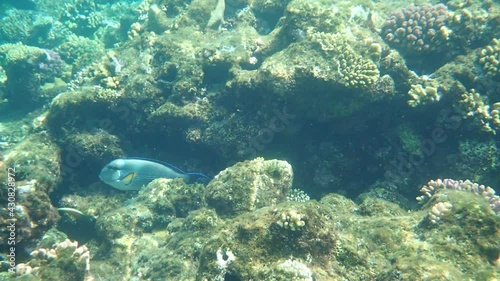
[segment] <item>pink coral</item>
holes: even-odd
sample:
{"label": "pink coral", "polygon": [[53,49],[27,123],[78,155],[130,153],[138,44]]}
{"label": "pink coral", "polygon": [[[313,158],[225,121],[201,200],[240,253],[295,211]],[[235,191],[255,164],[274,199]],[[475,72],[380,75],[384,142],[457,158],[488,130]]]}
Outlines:
{"label": "pink coral", "polygon": [[466,180],[440,179],[435,180],[431,180],[419,190],[425,195],[417,197],[418,202],[422,202],[432,197],[434,193],[441,189],[450,189],[464,191],[473,193],[481,196],[489,202],[490,206],[495,213],[498,214],[500,213],[500,197],[495,194],[495,190],[491,187],[472,182],[470,180]]}
{"label": "pink coral", "polygon": [[386,21],[383,26],[381,32],[381,36],[391,45],[401,51],[416,55],[420,53],[427,53],[440,51],[447,44],[449,31],[446,25],[449,19],[447,7],[442,4],[435,5],[425,4],[417,6],[411,6],[402,10],[392,14]]}

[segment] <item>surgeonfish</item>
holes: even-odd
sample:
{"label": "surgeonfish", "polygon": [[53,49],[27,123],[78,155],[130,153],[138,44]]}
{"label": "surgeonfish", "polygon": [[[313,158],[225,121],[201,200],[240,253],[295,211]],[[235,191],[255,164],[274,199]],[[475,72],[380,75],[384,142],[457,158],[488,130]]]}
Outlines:
{"label": "surgeonfish", "polygon": [[107,164],[101,171],[99,177],[102,181],[111,186],[120,190],[126,191],[133,190],[138,190],[145,186],[155,179],[158,178],[183,178],[185,182],[189,183],[201,180],[212,180],[207,176],[200,173],[187,173],[167,163],[152,159],[140,158],[119,158],[121,159],[116,159]]}

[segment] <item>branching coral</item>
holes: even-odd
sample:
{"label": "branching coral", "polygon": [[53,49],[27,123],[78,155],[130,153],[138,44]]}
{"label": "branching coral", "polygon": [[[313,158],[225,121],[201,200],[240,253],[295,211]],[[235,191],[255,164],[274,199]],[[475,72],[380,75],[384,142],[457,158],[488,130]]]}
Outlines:
{"label": "branching coral", "polygon": [[415,84],[411,85],[411,89],[409,90],[408,95],[410,96],[410,100],[408,100],[408,104],[412,107],[415,107],[419,105],[424,104],[431,103],[439,101],[440,97],[438,90],[438,82],[434,79],[426,78],[419,84]]}
{"label": "branching coral", "polygon": [[457,108],[464,113],[464,118],[473,118],[476,123],[480,124],[483,131],[495,134],[497,129],[500,128],[500,115],[499,117],[500,104],[499,102],[495,103],[491,106],[488,103],[487,99],[481,95],[473,89],[469,90],[469,91],[462,94]]}
{"label": "branching coral", "polygon": [[377,66],[371,61],[363,57],[355,52],[344,38],[342,35],[326,33],[315,33],[312,37],[315,42],[319,44],[321,48],[324,52],[332,57],[337,65],[337,72],[338,82],[348,88],[364,88],[372,86],[379,78],[379,72]]}
{"label": "branching coral", "polygon": [[500,213],[500,197],[495,194],[495,190],[488,186],[482,185],[472,182],[469,180],[438,179],[436,180],[431,180],[419,190],[425,195],[418,196],[416,201],[423,202],[432,197],[434,194],[440,190],[445,189],[457,190],[474,193],[482,197],[488,201],[492,209],[496,214]]}
{"label": "branching coral", "polygon": [[478,61],[485,73],[487,75],[491,77],[500,77],[500,39],[494,38],[488,46],[481,50]]}

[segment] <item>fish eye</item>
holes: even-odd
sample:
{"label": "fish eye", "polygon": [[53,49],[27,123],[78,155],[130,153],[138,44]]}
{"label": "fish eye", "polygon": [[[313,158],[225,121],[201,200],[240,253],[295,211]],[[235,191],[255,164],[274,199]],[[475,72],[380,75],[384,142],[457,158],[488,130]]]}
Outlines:
{"label": "fish eye", "polygon": [[109,169],[114,170],[118,170],[119,168],[118,167],[113,165],[114,166],[108,166]]}

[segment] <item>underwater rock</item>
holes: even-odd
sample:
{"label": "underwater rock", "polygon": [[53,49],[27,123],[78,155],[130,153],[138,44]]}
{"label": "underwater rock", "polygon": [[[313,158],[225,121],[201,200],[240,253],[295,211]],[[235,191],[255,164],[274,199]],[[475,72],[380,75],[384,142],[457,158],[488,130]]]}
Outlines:
{"label": "underwater rock", "polygon": [[[37,133],[25,138],[20,142],[10,148],[4,156],[6,167],[11,167],[16,169],[16,181],[20,186],[29,181],[35,180],[36,184],[36,191],[42,192],[49,194],[56,190],[59,186],[62,180],[60,176],[61,174],[61,151],[58,145],[45,132]],[[30,187],[23,191],[27,192],[32,190]]]}
{"label": "underwater rock", "polygon": [[418,196],[416,200],[422,203],[431,198],[437,193],[441,190],[456,190],[470,193],[481,196],[485,201],[489,203],[492,211],[496,213],[500,213],[500,197],[497,195],[495,195],[495,190],[488,186],[478,184],[469,180],[438,179],[430,181],[419,190],[425,195]]}
{"label": "underwater rock", "polygon": [[23,280],[33,280],[31,278],[36,277],[34,280],[54,280],[77,281],[91,280],[89,275],[90,267],[90,252],[86,245],[79,246],[77,241],[72,242],[68,238],[64,241],[53,245],[52,248],[41,248],[36,250],[31,253],[31,260],[27,263],[17,263],[15,276]]}
{"label": "underwater rock", "polygon": [[40,100],[41,70],[41,64],[47,62],[50,58],[46,50],[35,47],[27,46],[21,43],[16,44],[6,44],[0,45],[0,64],[5,71],[7,77],[5,93],[6,91],[6,97],[10,103],[19,106],[23,106],[31,104]]}
{"label": "underwater rock", "polygon": [[134,204],[142,204],[152,211],[153,213],[165,216],[173,210],[176,217],[186,217],[190,211],[198,209],[202,206],[202,196],[204,188],[202,184],[186,184],[183,179],[178,178],[176,179],[157,179],[148,184],[148,186],[140,190],[138,196],[134,200]]}
{"label": "underwater rock", "polygon": [[154,230],[166,228],[176,217],[186,217],[190,211],[198,209],[202,206],[203,185],[199,184],[187,184],[181,179],[160,179],[153,180],[153,181],[145,187],[140,190],[138,195],[127,204],[117,209],[112,209],[101,215],[97,218],[96,224],[98,232],[102,236],[113,240],[124,236],[131,237],[139,235],[145,232],[150,232]]}
{"label": "underwater rock", "polygon": [[216,175],[206,188],[205,195],[205,199],[209,207],[214,208],[220,216],[227,217],[231,217],[266,206],[271,206],[286,200],[286,195],[292,184],[293,174],[291,166],[285,161],[273,160],[265,160],[262,158],[257,158],[253,160],[238,163],[233,166],[228,168]]}
{"label": "underwater rock", "polygon": [[[15,239],[17,244],[32,246],[36,244],[39,238],[43,236],[46,231],[55,226],[60,218],[56,210],[52,205],[49,196],[45,193],[41,191],[35,191],[37,183],[35,181],[18,187],[21,193],[16,197],[15,220]],[[0,209],[0,223],[5,226],[10,225],[12,217],[7,208]],[[8,249],[7,238],[11,229],[4,227],[0,233],[5,238],[1,244],[0,251],[5,251]],[[28,185],[34,190],[26,191]]]}
{"label": "underwater rock", "polygon": [[156,5],[152,5],[149,7],[148,16],[148,28],[152,31],[156,33],[160,34],[166,31],[170,28],[171,24],[168,19],[164,11],[163,11]]}

